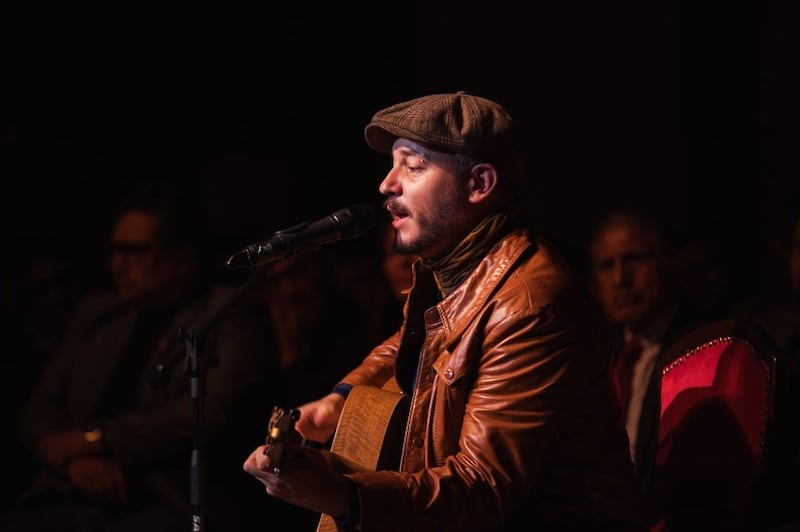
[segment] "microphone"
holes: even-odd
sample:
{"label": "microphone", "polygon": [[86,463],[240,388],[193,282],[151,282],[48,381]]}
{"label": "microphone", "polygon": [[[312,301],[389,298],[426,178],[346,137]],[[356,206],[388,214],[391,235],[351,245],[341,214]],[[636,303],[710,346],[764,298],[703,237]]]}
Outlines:
{"label": "microphone", "polygon": [[375,212],[369,205],[360,204],[338,210],[325,218],[312,222],[304,222],[286,229],[275,232],[269,239],[264,242],[249,245],[233,255],[226,262],[227,267],[232,269],[257,266],[280,261],[299,250],[357,237],[372,229],[375,224]]}

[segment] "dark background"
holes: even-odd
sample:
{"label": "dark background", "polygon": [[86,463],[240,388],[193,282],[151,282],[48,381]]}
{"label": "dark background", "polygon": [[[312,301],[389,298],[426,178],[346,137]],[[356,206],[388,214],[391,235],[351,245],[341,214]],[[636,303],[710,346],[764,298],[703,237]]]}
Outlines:
{"label": "dark background", "polygon": [[106,238],[112,207],[131,183],[155,178],[184,184],[188,200],[205,202],[221,255],[281,228],[361,201],[378,202],[377,186],[390,162],[365,145],[362,129],[376,109],[428,93],[463,90],[498,100],[529,126],[531,212],[543,229],[569,246],[582,247],[597,216],[611,207],[639,201],[686,233],[707,234],[722,241],[742,295],[752,297],[780,290],[782,229],[798,195],[799,43],[795,1],[677,0],[602,2],[411,1],[350,4],[329,2],[116,2],[103,6],[74,3],[4,7],[0,22],[1,61],[0,156],[5,267],[22,267],[36,250],[57,248],[82,259],[93,259]]}

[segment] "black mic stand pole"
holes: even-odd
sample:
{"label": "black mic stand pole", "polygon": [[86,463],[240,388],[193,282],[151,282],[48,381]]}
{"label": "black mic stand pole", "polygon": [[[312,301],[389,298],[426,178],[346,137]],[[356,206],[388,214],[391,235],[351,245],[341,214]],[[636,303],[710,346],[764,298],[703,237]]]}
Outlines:
{"label": "black mic stand pole", "polygon": [[256,269],[214,312],[196,333],[191,329],[179,329],[178,333],[183,341],[183,351],[179,348],[173,351],[152,368],[150,376],[151,387],[164,388],[169,371],[176,366],[181,351],[185,352],[184,363],[184,371],[189,377],[190,393],[193,406],[193,448],[191,453],[189,497],[192,525],[191,532],[206,532],[206,491],[205,450],[203,428],[203,401],[205,394],[206,376],[208,368],[218,366],[218,356],[205,353],[205,338],[225,313],[238,302],[245,291],[271,269],[272,262]]}

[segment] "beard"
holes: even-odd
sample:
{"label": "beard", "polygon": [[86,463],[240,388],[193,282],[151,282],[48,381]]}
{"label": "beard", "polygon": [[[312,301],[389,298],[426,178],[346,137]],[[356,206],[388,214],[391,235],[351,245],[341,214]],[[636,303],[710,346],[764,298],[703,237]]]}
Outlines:
{"label": "beard", "polygon": [[395,251],[400,254],[409,255],[423,255],[425,251],[441,243],[442,239],[452,238],[453,228],[460,225],[459,220],[462,215],[462,203],[458,191],[453,191],[440,201],[432,206],[427,211],[414,213],[414,219],[419,230],[418,236],[414,240],[404,241],[400,235],[395,244]]}

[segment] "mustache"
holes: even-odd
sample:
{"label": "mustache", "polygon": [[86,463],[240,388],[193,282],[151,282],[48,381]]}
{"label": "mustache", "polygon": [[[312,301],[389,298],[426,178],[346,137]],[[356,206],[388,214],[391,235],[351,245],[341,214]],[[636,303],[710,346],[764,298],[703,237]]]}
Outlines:
{"label": "mustache", "polygon": [[409,216],[410,213],[400,202],[393,198],[387,198],[383,203],[383,208],[392,214],[405,216]]}

